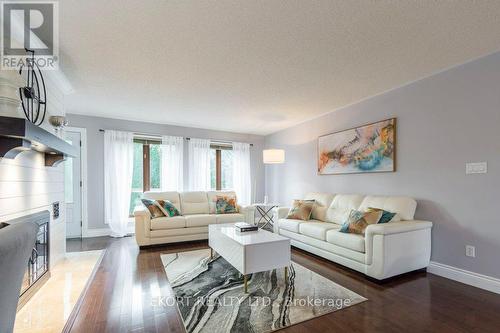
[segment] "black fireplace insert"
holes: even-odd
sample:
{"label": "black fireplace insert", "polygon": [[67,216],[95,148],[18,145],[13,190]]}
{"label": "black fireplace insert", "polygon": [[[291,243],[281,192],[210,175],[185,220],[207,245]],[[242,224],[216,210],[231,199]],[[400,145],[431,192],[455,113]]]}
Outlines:
{"label": "black fireplace insert", "polygon": [[37,235],[36,242],[29,259],[28,258],[27,268],[24,276],[20,294],[21,297],[24,294],[39,280],[49,271],[49,253],[50,249],[49,236],[49,231],[50,211],[43,211],[40,212],[14,219],[7,222],[8,224],[12,224],[29,221],[38,224],[39,228]]}

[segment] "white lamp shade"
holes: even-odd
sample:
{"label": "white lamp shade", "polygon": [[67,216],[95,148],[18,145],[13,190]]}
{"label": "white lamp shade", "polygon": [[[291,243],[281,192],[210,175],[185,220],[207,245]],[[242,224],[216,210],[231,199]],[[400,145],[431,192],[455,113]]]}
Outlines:
{"label": "white lamp shade", "polygon": [[280,164],[285,162],[285,151],[282,149],[266,149],[268,150],[263,150],[263,163],[266,164]]}

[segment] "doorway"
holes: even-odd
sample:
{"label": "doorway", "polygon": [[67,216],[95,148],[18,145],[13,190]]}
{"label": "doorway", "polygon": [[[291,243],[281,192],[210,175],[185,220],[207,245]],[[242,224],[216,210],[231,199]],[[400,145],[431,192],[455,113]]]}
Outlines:
{"label": "doorway", "polygon": [[66,239],[77,238],[81,238],[83,235],[84,223],[84,181],[82,151],[83,142],[85,138],[85,129],[73,128],[69,128],[65,130],[64,139],[70,144],[76,148],[77,153],[75,157],[66,159],[64,169],[65,167],[65,194],[66,216]]}

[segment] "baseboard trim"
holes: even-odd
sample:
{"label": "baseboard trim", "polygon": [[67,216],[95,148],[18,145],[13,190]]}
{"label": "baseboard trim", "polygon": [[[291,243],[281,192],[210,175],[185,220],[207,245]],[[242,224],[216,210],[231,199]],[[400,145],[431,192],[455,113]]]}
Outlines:
{"label": "baseboard trim", "polygon": [[484,275],[447,265],[436,262],[431,261],[427,269],[427,272],[447,278],[453,280],[485,290],[500,294],[500,279]]}
{"label": "baseboard trim", "polygon": [[111,232],[112,231],[108,228],[101,228],[97,229],[87,229],[84,234],[83,237],[84,238],[96,237],[109,236]]}
{"label": "baseboard trim", "polygon": [[[85,230],[82,237],[85,238],[97,237],[110,236],[111,232],[110,228],[98,228],[96,229],[89,229]],[[134,234],[135,232],[134,226],[129,225],[127,228],[128,234]]]}

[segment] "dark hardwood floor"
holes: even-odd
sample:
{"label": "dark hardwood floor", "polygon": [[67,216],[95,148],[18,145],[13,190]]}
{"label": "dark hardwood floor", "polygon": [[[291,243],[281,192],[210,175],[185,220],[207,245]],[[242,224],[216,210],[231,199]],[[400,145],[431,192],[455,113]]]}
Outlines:
{"label": "dark hardwood floor", "polygon": [[[282,332],[471,332],[500,332],[500,295],[481,290],[424,272],[415,272],[381,283],[366,279],[363,275],[302,251],[293,249],[292,260],[367,298],[366,302],[289,327]],[[173,296],[159,257],[161,253],[207,248],[207,241],[176,244],[139,250],[133,237],[118,239],[101,237],[89,239],[68,241],[67,251],[80,251],[102,249],[107,250],[77,310],[65,329],[69,332],[185,332],[176,307],[159,307],[152,304],[154,296]]]}

